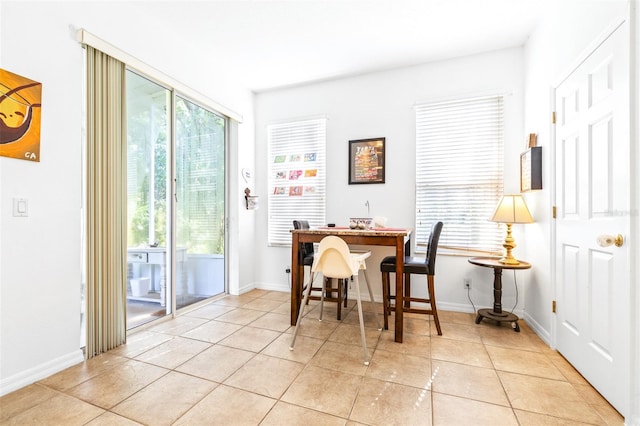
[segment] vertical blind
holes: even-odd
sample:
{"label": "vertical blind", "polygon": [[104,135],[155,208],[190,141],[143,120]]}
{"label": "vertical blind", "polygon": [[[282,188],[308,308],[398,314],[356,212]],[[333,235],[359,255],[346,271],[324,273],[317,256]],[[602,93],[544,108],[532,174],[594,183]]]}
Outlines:
{"label": "vertical blind", "polygon": [[123,63],[87,45],[86,49],[87,107],[86,188],[86,264],[87,332],[85,356],[88,359],[114,348],[126,342],[126,259],[126,203],[126,147],[125,110],[122,106],[125,92],[125,67]]}
{"label": "vertical blind", "polygon": [[503,192],[504,124],[503,95],[469,98],[420,104],[416,106],[416,239],[419,252],[426,244],[432,223],[439,220],[443,221],[444,225],[440,240],[440,247],[466,251],[499,251],[503,235],[498,224],[488,221]]}
{"label": "vertical blind", "polygon": [[308,220],[311,227],[321,226],[325,223],[326,161],[326,119],[323,118],[269,125],[267,129],[268,137],[269,185],[268,220],[268,245],[273,246],[291,246],[291,235],[290,231],[293,227],[293,220]]}

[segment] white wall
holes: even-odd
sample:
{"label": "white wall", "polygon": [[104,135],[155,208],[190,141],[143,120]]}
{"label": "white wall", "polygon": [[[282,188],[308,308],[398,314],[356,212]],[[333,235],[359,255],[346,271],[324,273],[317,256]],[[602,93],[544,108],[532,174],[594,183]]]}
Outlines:
{"label": "white wall", "polygon": [[565,1],[554,3],[547,11],[547,16],[530,37],[525,49],[525,133],[538,133],[538,145],[543,146],[543,191],[527,194],[526,198],[537,223],[526,226],[526,256],[536,267],[532,271],[530,280],[526,289],[526,318],[546,341],[552,345],[553,315],[551,311],[551,304],[554,297],[554,280],[551,260],[553,239],[551,221],[551,207],[554,203],[552,163],[553,137],[551,114],[553,110],[553,90],[585,54],[588,48],[594,49],[593,43],[625,15],[627,10],[627,2],[623,0],[601,1]]}
{"label": "white wall", "polygon": [[[631,197],[632,213],[632,230],[627,242],[631,244],[630,275],[632,281],[631,316],[632,351],[631,356],[631,403],[630,412],[625,414],[625,425],[640,425],[640,291],[637,286],[640,281],[640,219],[638,213],[640,209],[640,154],[639,76],[640,64],[640,35],[638,28],[640,17],[637,0],[584,1],[566,0],[554,4],[548,11],[547,17],[530,38],[525,50],[525,132],[539,132],[539,141],[543,146],[544,182],[553,182],[553,127],[549,118],[553,107],[553,90],[578,64],[614,27],[624,19],[631,21],[631,88],[636,90],[631,94],[632,158]],[[552,256],[553,230],[550,206],[554,204],[554,190],[547,185],[544,192],[530,194],[527,199],[538,222],[526,229],[527,257],[541,267],[534,270],[527,291],[525,310],[527,320],[535,324],[540,335],[546,338],[551,345],[555,345],[555,319],[551,311],[551,301],[556,297]],[[636,8],[629,14],[630,4]]]}
{"label": "white wall", "polygon": [[[229,153],[229,170],[237,179],[231,180],[231,198],[228,230],[234,245],[243,249],[243,255],[252,256],[253,246],[249,243],[254,221],[252,216],[240,208],[244,201],[238,168],[253,165],[254,130],[252,93],[226,80],[219,70],[191,66],[200,63],[201,52],[190,51],[176,33],[166,30],[168,23],[144,21],[141,11],[127,2],[107,3],[85,2],[1,2],[0,7],[0,67],[42,83],[41,161],[36,163],[0,157],[0,395],[82,360],[80,349],[81,225],[81,151],[83,112],[83,52],[70,27],[83,28],[131,55],[245,117],[244,122],[234,132],[238,134],[238,143],[233,145]],[[255,280],[252,273],[238,271],[238,260],[234,258],[229,273],[233,293]],[[29,218],[14,218],[11,213],[13,196],[27,198],[29,202]]]}
{"label": "white wall", "polygon": [[[632,47],[632,61],[635,65],[633,69],[631,87],[635,87],[635,100],[633,96],[631,121],[632,131],[632,150],[635,154],[635,165],[632,184],[636,198],[633,204],[636,213],[632,222],[632,237],[636,242],[640,240],[640,196],[637,191],[640,186],[640,6],[637,0],[632,3],[632,23],[631,27]],[[632,386],[631,409],[632,416],[628,420],[628,424],[640,424],[640,376],[640,285],[640,246],[636,243],[635,255],[632,254],[632,265],[631,276],[635,284],[631,301],[634,313],[633,320],[635,324],[635,329],[630,346],[635,355],[629,377],[636,377],[635,382]]]}
{"label": "white wall", "polygon": [[[345,225],[349,217],[367,215],[365,201],[369,201],[372,215],[388,217],[388,226],[414,227],[415,137],[415,116],[413,106],[421,101],[490,92],[508,93],[505,105],[506,116],[505,191],[519,191],[519,155],[525,148],[525,136],[522,130],[523,104],[523,53],[520,47],[459,59],[258,94],[256,98],[256,175],[263,178],[257,183],[258,195],[268,197],[266,125],[275,121],[320,115],[328,117],[327,138],[327,221]],[[471,266],[466,258],[440,255],[436,267],[437,296],[440,309],[472,310],[463,287],[463,277],[472,277],[471,296],[476,306],[492,307],[493,270]],[[386,184],[348,185],[348,140],[372,137],[386,137]],[[288,278],[284,271],[290,264],[290,249],[267,247],[267,207],[257,212],[257,244],[261,254],[255,263],[260,272],[258,286],[265,288],[288,288]],[[377,299],[381,300],[381,284],[378,264],[382,257],[392,253],[392,248],[377,248],[368,262],[373,289]],[[503,305],[510,308],[516,302],[512,280],[505,275]],[[521,273],[518,279],[519,286],[526,285],[527,273]],[[514,228],[516,241],[520,243],[520,230],[518,224]]]}

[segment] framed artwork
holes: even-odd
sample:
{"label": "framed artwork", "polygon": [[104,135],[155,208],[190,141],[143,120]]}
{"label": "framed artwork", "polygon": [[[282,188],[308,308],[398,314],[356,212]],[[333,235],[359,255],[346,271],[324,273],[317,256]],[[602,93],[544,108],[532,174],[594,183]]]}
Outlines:
{"label": "framed artwork", "polygon": [[42,84],[0,68],[0,156],[4,156],[23,160],[40,162],[40,134],[41,112],[41,100]]}
{"label": "framed artwork", "polygon": [[385,137],[377,138],[357,140],[349,140],[349,184],[362,184],[385,183]]}
{"label": "framed artwork", "polygon": [[525,192],[542,189],[542,155],[541,151],[542,147],[532,147],[520,155],[520,191]]}

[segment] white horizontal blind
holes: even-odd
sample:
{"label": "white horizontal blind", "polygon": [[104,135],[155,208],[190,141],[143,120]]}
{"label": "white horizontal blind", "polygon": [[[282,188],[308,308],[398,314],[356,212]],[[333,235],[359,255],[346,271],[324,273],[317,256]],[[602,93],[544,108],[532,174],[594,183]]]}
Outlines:
{"label": "white horizontal blind", "polygon": [[270,125],[267,129],[268,136],[269,186],[270,190],[268,208],[268,245],[273,246],[291,246],[291,235],[290,231],[293,227],[293,220],[308,220],[311,227],[321,226],[325,224],[326,160],[326,118]]}
{"label": "white horizontal blind", "polygon": [[503,193],[503,139],[504,117],[502,96],[487,96],[416,105],[416,241],[419,246],[426,244],[432,223],[441,220],[444,224],[439,245],[466,251],[478,250],[499,251],[504,235],[499,225],[488,220]]}

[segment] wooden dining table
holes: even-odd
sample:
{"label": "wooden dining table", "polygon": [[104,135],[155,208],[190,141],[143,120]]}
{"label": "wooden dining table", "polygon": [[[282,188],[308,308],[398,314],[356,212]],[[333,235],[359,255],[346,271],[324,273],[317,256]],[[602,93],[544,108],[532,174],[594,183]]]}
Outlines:
{"label": "wooden dining table", "polygon": [[[410,245],[411,229],[397,228],[373,228],[364,230],[336,227],[323,227],[312,229],[291,229],[292,237],[291,269],[292,277],[291,302],[291,325],[296,325],[302,294],[304,274],[304,267],[300,258],[300,245],[304,243],[318,243],[325,237],[331,235],[341,237],[348,245],[394,246],[396,259],[404,259],[405,253],[410,253]],[[403,281],[404,261],[396,261],[396,270],[395,340],[401,344],[403,340]]]}

